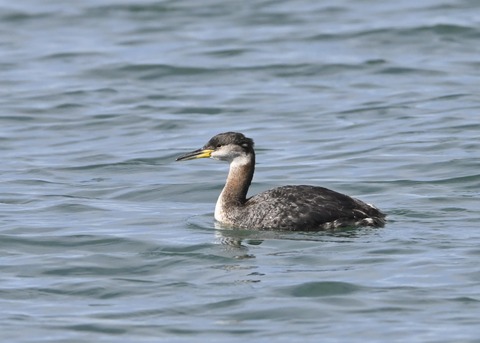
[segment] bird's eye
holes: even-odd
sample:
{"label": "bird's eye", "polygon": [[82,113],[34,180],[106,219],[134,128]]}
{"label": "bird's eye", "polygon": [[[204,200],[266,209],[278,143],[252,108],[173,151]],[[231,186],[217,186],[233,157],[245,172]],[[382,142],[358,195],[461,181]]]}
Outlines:
{"label": "bird's eye", "polygon": [[216,147],[216,148],[220,148],[222,145],[221,144],[217,144]]}

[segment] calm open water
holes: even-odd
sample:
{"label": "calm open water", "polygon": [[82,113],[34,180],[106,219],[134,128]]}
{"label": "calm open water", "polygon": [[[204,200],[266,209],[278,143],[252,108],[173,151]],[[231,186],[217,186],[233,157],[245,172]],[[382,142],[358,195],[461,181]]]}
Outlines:
{"label": "calm open water", "polygon": [[[480,2],[472,0],[418,1],[219,1],[176,1],[90,0],[80,1],[0,1],[0,327],[0,342],[386,342],[480,342],[480,43]],[[227,173],[227,164],[208,160],[174,163],[175,156],[202,146],[214,134],[229,130],[241,131],[256,140],[258,165],[251,194],[283,184],[312,184],[326,186],[375,204],[390,215],[386,228],[312,233],[289,233],[230,231],[215,227],[212,210]]]}

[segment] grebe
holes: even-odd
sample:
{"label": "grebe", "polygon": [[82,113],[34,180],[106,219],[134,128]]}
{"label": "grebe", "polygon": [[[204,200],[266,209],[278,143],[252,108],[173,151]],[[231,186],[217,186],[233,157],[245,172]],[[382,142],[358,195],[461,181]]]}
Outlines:
{"label": "grebe", "polygon": [[278,187],[247,198],[247,193],[253,177],[255,165],[254,143],[252,139],[245,137],[242,133],[226,132],[217,135],[210,139],[204,147],[178,157],[177,161],[205,158],[211,158],[229,162],[230,166],[226,183],[216,203],[215,210],[215,219],[222,224],[233,227],[251,229],[306,231],[314,231],[353,226],[367,226],[382,227],[385,222],[385,215],[375,207],[352,197],[321,187],[305,185]]}

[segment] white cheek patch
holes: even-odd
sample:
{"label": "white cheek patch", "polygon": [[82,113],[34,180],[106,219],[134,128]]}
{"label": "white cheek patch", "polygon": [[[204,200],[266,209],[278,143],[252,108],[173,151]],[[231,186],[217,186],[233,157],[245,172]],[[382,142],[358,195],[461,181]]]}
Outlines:
{"label": "white cheek patch", "polygon": [[237,159],[240,158],[244,159],[246,157],[239,147],[234,145],[226,145],[219,148],[211,153],[210,157],[217,160],[232,162]]}
{"label": "white cheek patch", "polygon": [[210,157],[217,160],[227,160],[228,158],[228,154],[224,153],[226,152],[222,150],[224,149],[222,148],[218,150],[212,152]]}
{"label": "white cheek patch", "polygon": [[247,157],[247,155],[238,155],[231,163],[230,169],[231,168],[236,168],[240,166],[243,166],[249,163],[250,162],[250,158]]}

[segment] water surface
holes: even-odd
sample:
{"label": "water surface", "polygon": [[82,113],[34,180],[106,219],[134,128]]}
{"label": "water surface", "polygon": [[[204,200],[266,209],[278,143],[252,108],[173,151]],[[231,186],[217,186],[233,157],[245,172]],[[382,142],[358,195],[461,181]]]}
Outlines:
{"label": "water surface", "polygon": [[[0,298],[1,341],[22,342],[159,342],[224,341],[335,342],[478,342],[480,302],[479,244],[480,128],[479,7],[475,1],[405,1],[398,3],[371,1],[260,1],[253,3],[209,1],[85,1],[74,4],[53,0],[0,3],[0,151],[3,158],[0,167]],[[227,173],[226,164],[208,160],[174,163],[175,156],[202,146],[214,134],[230,130],[243,132],[256,141],[257,170],[250,194],[285,184],[312,184],[328,187],[375,204],[389,215],[387,227],[313,233],[254,232],[222,229],[213,222],[213,208]]]}

